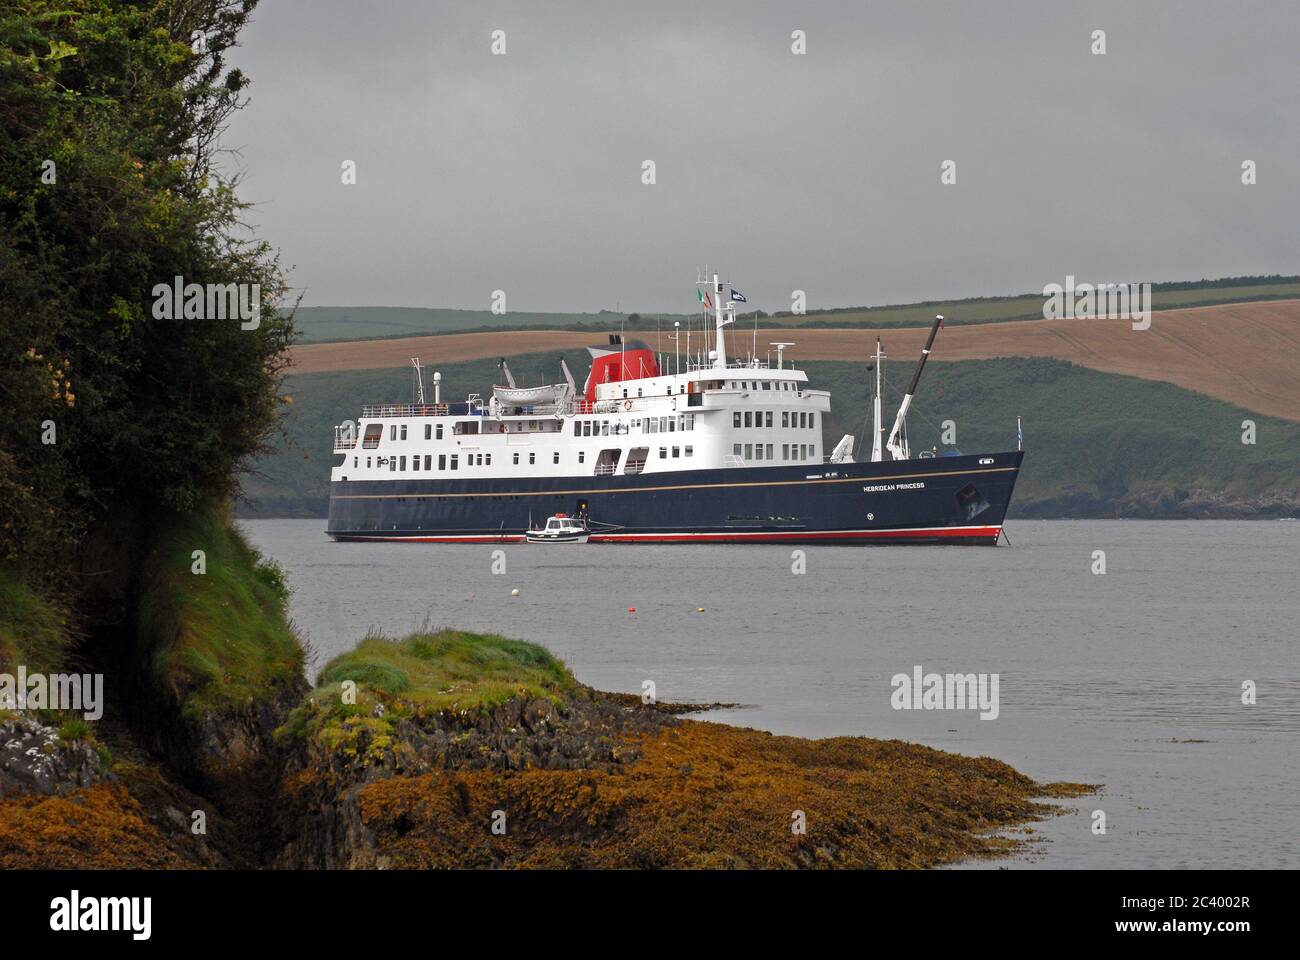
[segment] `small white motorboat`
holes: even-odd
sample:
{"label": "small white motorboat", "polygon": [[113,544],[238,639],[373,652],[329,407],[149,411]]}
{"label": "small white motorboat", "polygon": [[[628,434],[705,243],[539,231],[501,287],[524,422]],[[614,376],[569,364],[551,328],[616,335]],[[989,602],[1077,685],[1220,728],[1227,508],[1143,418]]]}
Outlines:
{"label": "small white motorboat", "polygon": [[524,537],[528,543],[586,543],[590,534],[585,519],[570,517],[566,514],[558,514],[549,517],[542,529],[529,529]]}

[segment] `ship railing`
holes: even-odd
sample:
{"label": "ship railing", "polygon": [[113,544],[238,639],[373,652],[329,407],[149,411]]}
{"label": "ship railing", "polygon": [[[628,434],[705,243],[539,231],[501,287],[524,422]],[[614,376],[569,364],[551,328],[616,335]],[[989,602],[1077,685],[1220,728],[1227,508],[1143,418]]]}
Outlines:
{"label": "ship railing", "polygon": [[596,476],[609,476],[614,474],[617,468],[617,464],[599,464],[595,467],[594,474]]}
{"label": "ship railing", "polygon": [[[367,418],[402,417],[439,417],[448,415],[450,405],[445,403],[434,404],[391,404],[363,405],[361,416]],[[481,415],[483,410],[470,410],[468,415]]]}
{"label": "ship railing", "polygon": [[740,456],[732,454],[728,454],[723,456],[723,463],[724,467],[742,467],[746,466],[745,460]]}
{"label": "ship railing", "polygon": [[357,440],[355,427],[348,425],[335,425],[334,430],[333,453],[345,453],[355,448]]}

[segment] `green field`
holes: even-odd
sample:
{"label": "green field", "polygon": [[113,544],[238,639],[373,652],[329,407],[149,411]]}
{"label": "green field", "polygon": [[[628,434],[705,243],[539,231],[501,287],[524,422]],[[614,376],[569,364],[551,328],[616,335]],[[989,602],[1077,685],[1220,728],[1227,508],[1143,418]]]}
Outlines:
{"label": "green field", "polygon": [[[673,320],[685,320],[695,314],[623,314],[607,311],[596,313],[509,313],[499,316],[486,311],[421,308],[323,306],[299,308],[295,317],[301,343],[393,338],[458,332],[530,329],[594,330],[603,334],[613,330],[626,316],[644,330],[660,322],[670,328]],[[1043,302],[1042,294],[922,302],[913,304],[815,310],[796,317],[785,311],[769,315],[759,310],[759,327],[903,327],[928,325],[937,313],[943,313],[953,325],[1042,318]],[[1152,284],[1153,310],[1160,310],[1238,302],[1300,298],[1300,277],[1231,277],[1219,280]],[[743,314],[742,325],[753,323],[753,314]]]}
{"label": "green field", "polygon": [[[969,453],[1016,449],[1016,415],[1023,417],[1027,456],[1011,515],[1025,517],[1293,516],[1300,512],[1300,424],[1269,418],[1169,384],[1098,372],[1047,358],[929,363],[908,421],[913,451],[940,446],[943,420],[955,421],[957,448]],[[327,505],[333,424],[357,416],[361,403],[410,401],[410,374],[399,370],[365,370],[292,376],[285,383],[293,401],[286,425],[288,443],[242,478],[251,504],[242,513],[270,516],[325,516]],[[815,387],[832,390],[834,409],[824,432],[827,450],[846,432],[858,437],[858,458],[869,423],[869,375],[862,363],[812,362],[803,365]],[[487,390],[495,379],[495,361],[485,360],[442,367],[444,399]],[[520,385],[557,380],[560,352],[513,357],[509,363]],[[888,426],[912,369],[910,362],[887,365],[886,422]],[[1241,424],[1247,418],[1257,423],[1257,444],[1241,444]]]}

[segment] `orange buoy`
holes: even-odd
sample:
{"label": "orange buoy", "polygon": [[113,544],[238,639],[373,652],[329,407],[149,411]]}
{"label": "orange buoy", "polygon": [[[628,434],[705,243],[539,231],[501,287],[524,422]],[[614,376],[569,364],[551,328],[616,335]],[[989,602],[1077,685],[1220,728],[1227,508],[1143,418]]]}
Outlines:
{"label": "orange buoy", "polygon": [[629,613],[635,613],[636,611],[636,607],[634,606],[629,606],[627,609]]}

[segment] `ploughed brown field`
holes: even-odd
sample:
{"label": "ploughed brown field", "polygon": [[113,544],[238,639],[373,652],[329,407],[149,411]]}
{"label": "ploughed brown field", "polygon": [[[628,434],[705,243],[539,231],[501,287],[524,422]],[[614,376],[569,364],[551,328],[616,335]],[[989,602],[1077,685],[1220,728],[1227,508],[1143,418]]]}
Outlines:
{"label": "ploughed brown field", "polygon": [[[1264,414],[1300,421],[1300,299],[1179,309],[1152,313],[1150,330],[1134,331],[1130,321],[1090,319],[1020,321],[947,327],[939,334],[933,358],[941,360],[972,360],[1005,357],[1051,357],[1102,371],[1168,382]],[[554,350],[577,351],[598,341],[591,332],[527,330],[510,332],[453,334],[383,340],[301,345],[292,349],[293,373],[406,366],[411,356],[421,356],[430,365]],[[787,355],[795,360],[866,360],[879,333],[892,360],[912,363],[923,346],[927,329],[801,329],[759,329],[760,352],[772,341],[794,341]],[[734,332],[736,348],[747,350],[753,334],[741,326]],[[627,333],[655,345],[655,330]]]}

